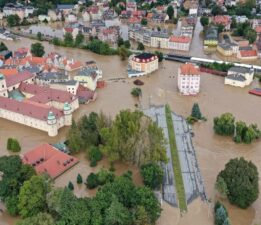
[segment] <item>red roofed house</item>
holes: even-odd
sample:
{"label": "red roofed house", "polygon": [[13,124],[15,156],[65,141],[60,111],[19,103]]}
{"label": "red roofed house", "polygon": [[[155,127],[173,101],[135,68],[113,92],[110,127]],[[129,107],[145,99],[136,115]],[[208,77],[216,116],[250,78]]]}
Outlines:
{"label": "red roofed house", "polygon": [[258,58],[258,54],[256,50],[254,49],[250,50],[240,50],[237,55],[237,58],[243,60],[256,60]]}
{"label": "red roofed house", "polygon": [[199,68],[192,64],[188,63],[180,66],[180,67],[178,70],[178,88],[181,94],[186,95],[195,95],[199,93],[200,89],[200,77]]}
{"label": "red roofed house", "polygon": [[229,16],[225,15],[218,15],[213,17],[212,18],[212,22],[216,25],[222,25],[224,26],[224,30],[228,30],[226,31],[230,30],[231,20]]}
{"label": "red roofed house", "polygon": [[168,46],[170,50],[171,49],[181,51],[189,51],[191,40],[191,38],[190,37],[182,36],[172,36],[169,38],[169,42]]}
{"label": "red roofed house", "polygon": [[50,145],[46,143],[40,145],[29,151],[23,155],[21,157],[24,164],[28,164],[33,166],[38,174],[42,174],[45,173],[49,175],[52,179],[54,179],[61,175],[66,171],[78,163],[79,161],[78,159],[74,157],[62,152]]}
{"label": "red roofed house", "polygon": [[255,26],[255,30],[258,35],[261,34],[261,25],[260,25],[256,27]]}

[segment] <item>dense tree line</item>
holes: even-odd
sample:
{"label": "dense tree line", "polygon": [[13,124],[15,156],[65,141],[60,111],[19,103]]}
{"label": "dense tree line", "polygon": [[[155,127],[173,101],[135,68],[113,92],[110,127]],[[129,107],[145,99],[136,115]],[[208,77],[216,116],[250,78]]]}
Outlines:
{"label": "dense tree line", "polygon": [[[21,159],[17,156],[4,156],[0,158],[0,171],[3,173],[0,182],[0,196],[6,205],[8,212],[14,215],[20,215],[23,220],[19,221],[16,225],[51,225],[55,224],[60,225],[70,224],[79,225],[116,225],[128,225],[155,224],[161,213],[160,204],[150,188],[140,186],[136,187],[133,182],[131,173],[128,172],[117,178],[112,172],[102,169],[96,174],[98,184],[100,187],[97,191],[96,196],[91,198],[77,198],[68,187],[62,188],[54,188],[50,180],[47,176],[36,176],[34,170],[31,166],[22,164]],[[78,175],[77,180],[81,180]]]}
{"label": "dense tree line", "polygon": [[131,162],[138,165],[142,165],[151,162],[166,162],[167,160],[165,148],[165,141],[162,129],[158,127],[156,123],[139,111],[132,112],[128,110],[124,110],[119,113],[113,121],[102,113],[98,115],[99,114],[93,112],[88,116],[83,116],[77,124],[74,121],[69,131],[67,136],[69,148],[70,148],[72,152],[76,152],[90,148],[91,146],[95,146],[101,149],[104,154],[108,157],[111,162],[119,160],[127,162]]}
{"label": "dense tree line", "polygon": [[249,144],[253,141],[260,138],[261,136],[261,132],[258,128],[256,124],[250,124],[248,127],[245,122],[239,121],[235,122],[235,120],[234,116],[230,113],[224,113],[219,117],[215,117],[214,120],[214,130],[216,134],[227,136],[233,136],[233,140],[237,143],[244,143]]}
{"label": "dense tree line", "polygon": [[234,204],[241,208],[246,208],[250,206],[258,197],[259,193],[259,188],[258,184],[259,176],[258,171],[255,165],[251,161],[247,161],[243,158],[236,158],[231,160],[225,165],[225,169],[221,171],[218,175],[217,179],[216,188],[220,191],[222,195],[227,197],[230,203]]}
{"label": "dense tree line", "polygon": [[251,26],[249,22],[244,22],[246,23],[240,23],[236,25],[236,27],[233,32],[233,35],[238,36],[242,36],[248,40],[251,44],[256,41],[257,35],[256,31],[255,30],[251,28]]}

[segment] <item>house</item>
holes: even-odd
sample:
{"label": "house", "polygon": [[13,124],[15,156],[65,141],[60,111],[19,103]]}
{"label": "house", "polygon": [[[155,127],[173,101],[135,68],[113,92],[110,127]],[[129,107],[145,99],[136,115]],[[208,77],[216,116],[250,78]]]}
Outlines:
{"label": "house", "polygon": [[12,57],[12,52],[8,50],[4,50],[0,52],[0,60],[3,60],[4,61],[9,58]]}
{"label": "house", "polygon": [[128,72],[128,76],[131,77],[140,76],[148,74],[153,72],[157,70],[158,68],[158,58],[156,55],[149,53],[141,53],[141,54],[133,56],[130,57],[129,63],[130,69]]}
{"label": "house", "polygon": [[25,6],[21,4],[17,3],[18,4],[11,3],[7,3],[3,8],[3,15],[4,17],[8,17],[10,15],[18,15],[21,20],[28,17],[33,14],[35,10],[34,7],[30,6]]}
{"label": "house", "polygon": [[102,18],[102,13],[98,6],[92,6],[87,9],[87,10],[89,13],[91,17],[91,20],[101,20]]}
{"label": "house", "polygon": [[74,39],[75,39],[79,32],[82,32],[83,25],[82,25],[78,23],[71,23],[69,24],[65,27],[63,29],[63,34],[65,35],[67,33],[71,33]]}
{"label": "house", "polygon": [[74,76],[74,80],[79,82],[79,83],[85,87],[86,87],[90,90],[93,91],[95,90],[97,86],[97,82],[102,76],[98,71],[97,69],[87,68],[89,67],[85,67],[78,71],[77,75]]}
{"label": "house", "polygon": [[77,16],[75,14],[71,13],[67,14],[65,17],[65,21],[68,23],[76,23],[77,21]]}
{"label": "house", "polygon": [[51,145],[46,143],[44,143],[36,147],[22,155],[21,154],[22,161],[24,164],[28,164],[32,166],[38,174],[47,174],[53,179],[55,179],[66,171],[68,170],[78,163],[79,161],[78,159],[59,150]]}
{"label": "house", "polygon": [[194,2],[190,4],[189,9],[189,15],[196,15],[197,17],[198,11],[199,6],[197,2]]}
{"label": "house", "polygon": [[50,22],[51,21],[51,17],[47,15],[40,15],[39,14],[38,19],[40,22],[46,22],[44,21]]}
{"label": "house", "polygon": [[237,54],[239,50],[239,46],[235,43],[219,43],[217,47],[217,51],[224,56],[232,56],[233,54]]}
{"label": "house", "polygon": [[199,68],[192,64],[188,63],[180,66],[180,67],[178,70],[178,88],[181,94],[184,95],[195,95],[199,93],[200,89],[200,75]]}
{"label": "house", "polygon": [[225,84],[226,84],[238,87],[244,87],[249,85],[252,83],[254,76],[254,70],[252,69],[247,68],[243,67],[239,67],[235,66],[236,67],[231,67],[228,71],[228,73],[226,77],[225,78]]}
{"label": "house", "polygon": [[158,48],[162,48],[166,49],[168,48],[169,36],[167,33],[168,32],[162,31],[152,31],[151,36],[150,34],[151,39],[151,43],[150,46],[153,47]]}
{"label": "house", "polygon": [[213,17],[212,16],[212,20],[213,24],[217,26],[222,25],[224,26],[224,30],[228,31],[229,29],[230,31],[231,21],[231,20],[229,16],[223,15],[218,15]]}
{"label": "house", "polygon": [[111,27],[107,28],[106,27],[101,29],[98,34],[98,39],[104,42],[112,43],[116,43],[119,37],[119,27],[113,26],[115,27]]}
{"label": "house", "polygon": [[215,27],[212,26],[208,28],[205,35],[204,40],[204,46],[206,46],[213,47],[218,45],[218,31],[216,27]]}
{"label": "house", "polygon": [[64,73],[60,72],[44,72],[46,73],[41,73],[35,77],[36,83],[36,84],[41,85],[48,85],[52,82],[60,82],[67,81],[69,80],[69,76]]}
{"label": "house", "polygon": [[189,51],[191,40],[191,38],[190,37],[182,36],[171,36],[169,39],[169,41],[168,48],[172,50],[185,51]]}
{"label": "house", "polygon": [[126,11],[136,11],[137,9],[137,4],[135,0],[127,0],[126,3]]}
{"label": "house", "polygon": [[84,22],[89,22],[91,20],[91,16],[89,12],[86,10],[85,9],[82,13],[82,17]]}
{"label": "house", "polygon": [[247,60],[251,61],[252,60],[256,60],[258,59],[258,55],[257,50],[253,49],[249,50],[239,50],[238,55],[237,53],[237,58],[243,60]]}
{"label": "house", "polygon": [[74,8],[74,5],[70,4],[58,4],[56,8],[57,11],[63,13],[61,14],[66,15],[72,12]]}
{"label": "house", "polygon": [[240,16],[237,16],[235,17],[236,21],[236,23],[244,23],[248,21],[248,18],[244,15]]}

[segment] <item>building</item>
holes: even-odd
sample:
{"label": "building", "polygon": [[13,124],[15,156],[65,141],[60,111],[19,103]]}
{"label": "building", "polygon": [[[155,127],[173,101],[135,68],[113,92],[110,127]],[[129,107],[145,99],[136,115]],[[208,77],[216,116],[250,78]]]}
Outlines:
{"label": "building", "polygon": [[247,60],[251,61],[252,60],[256,60],[258,59],[258,55],[257,50],[253,49],[249,49],[245,50],[239,50],[238,55],[237,53],[237,58],[243,60]]}
{"label": "building", "polygon": [[102,74],[100,70],[96,69],[88,68],[89,67],[85,67],[78,71],[77,75],[74,76],[74,80],[77,81],[85,87],[87,87],[89,90],[94,91],[96,89],[97,85],[97,81],[102,78]]}
{"label": "building", "polygon": [[178,88],[181,94],[186,95],[195,95],[199,93],[200,89],[200,77],[199,68],[192,64],[188,63],[188,64],[182,64],[178,70]]}
{"label": "building", "polygon": [[185,51],[189,51],[191,40],[191,38],[190,37],[182,36],[171,36],[169,39],[168,48],[172,50]]}
{"label": "building", "polygon": [[216,47],[218,44],[218,32],[217,28],[212,26],[213,27],[209,27],[206,32],[204,39],[204,46],[211,47]]}
{"label": "building", "polygon": [[44,143],[27,152],[23,155],[21,155],[22,160],[24,164],[28,164],[32,166],[36,171],[39,174],[43,174],[43,173],[47,174],[53,179],[57,178],[59,176],[69,169],[76,165],[79,161],[78,159],[61,151],[50,145],[46,143]]}
{"label": "building", "polygon": [[128,76],[131,77],[140,76],[148,74],[153,72],[157,70],[158,68],[158,58],[156,55],[149,53],[141,53],[141,54],[134,56],[130,57],[129,63],[130,69],[128,72]]}
{"label": "building", "polygon": [[30,6],[25,6],[21,4],[17,3],[18,4],[8,3],[4,6],[3,11],[3,16],[6,17],[10,16],[11,15],[18,15],[21,20],[28,17],[33,14],[35,10],[34,7]]}
{"label": "building", "polygon": [[168,48],[169,36],[167,33],[168,32],[162,31],[152,31],[150,37],[151,37],[150,41],[151,40],[150,46],[156,48],[161,48],[166,49]]}
{"label": "building", "polygon": [[254,76],[254,70],[252,69],[247,68],[243,67],[233,67],[228,70],[228,74],[225,78],[225,84],[238,87],[242,87],[242,88],[251,84],[253,80]]}
{"label": "building", "polygon": [[221,25],[224,26],[224,30],[228,31],[229,29],[230,31],[231,21],[231,20],[229,16],[225,15],[216,15],[218,16],[214,16],[212,19],[212,22],[217,26]]}
{"label": "building", "polygon": [[41,85],[48,85],[52,82],[62,82],[67,81],[69,80],[69,76],[64,73],[60,72],[48,72],[44,73],[39,73],[41,74],[37,75],[35,81],[36,79],[36,84]]}

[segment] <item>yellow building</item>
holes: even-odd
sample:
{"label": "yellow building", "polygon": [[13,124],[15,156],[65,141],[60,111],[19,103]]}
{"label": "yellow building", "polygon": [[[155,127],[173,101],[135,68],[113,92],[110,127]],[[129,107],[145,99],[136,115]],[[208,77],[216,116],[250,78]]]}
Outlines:
{"label": "yellow building", "polygon": [[130,65],[131,71],[135,71],[138,73],[128,73],[129,77],[135,76],[139,76],[148,74],[158,69],[158,58],[156,55],[149,53],[143,53],[132,57],[130,60]]}

